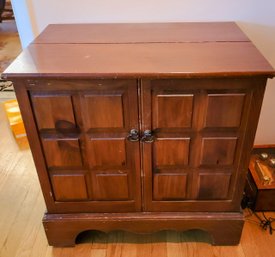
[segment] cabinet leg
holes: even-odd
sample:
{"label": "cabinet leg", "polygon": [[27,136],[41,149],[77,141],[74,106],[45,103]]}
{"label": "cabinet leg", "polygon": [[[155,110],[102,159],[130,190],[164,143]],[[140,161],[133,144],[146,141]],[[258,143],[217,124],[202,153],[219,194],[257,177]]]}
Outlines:
{"label": "cabinet leg", "polygon": [[74,247],[75,245],[75,241],[78,234],[82,232],[81,231],[69,229],[63,229],[58,226],[56,228],[53,226],[48,227],[50,226],[44,224],[45,231],[49,245],[57,247]]}
{"label": "cabinet leg", "polygon": [[221,226],[215,226],[214,224],[213,228],[209,229],[209,233],[212,237],[212,245],[239,245],[243,227],[243,222],[239,221],[232,221],[222,224],[219,225]]}

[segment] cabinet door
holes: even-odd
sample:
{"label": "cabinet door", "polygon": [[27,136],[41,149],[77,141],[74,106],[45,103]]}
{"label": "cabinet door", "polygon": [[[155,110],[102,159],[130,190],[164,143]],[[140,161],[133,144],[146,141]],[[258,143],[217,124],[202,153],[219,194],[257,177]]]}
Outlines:
{"label": "cabinet door", "polygon": [[187,79],[185,80],[148,80],[142,82],[142,131],[151,130],[154,137],[154,142],[143,142],[144,187],[145,209],[149,211],[201,211],[210,210],[214,211],[231,210],[233,201],[236,197],[234,188],[243,169],[241,161],[242,148],[244,143],[244,138],[252,92],[254,82],[238,79]]}
{"label": "cabinet door", "polygon": [[60,209],[67,208],[71,211],[95,211],[100,212],[109,211],[114,212],[123,211],[138,211],[141,207],[140,163],[139,142],[132,142],[126,139],[131,129],[138,129],[138,112],[137,89],[136,81],[121,80],[109,81],[64,81],[63,83],[54,81],[48,84],[55,84],[55,90],[49,90],[49,86],[44,86],[42,90],[31,90],[31,99],[37,125],[53,191],[54,198]]}
{"label": "cabinet door", "polygon": [[79,104],[81,116],[79,121],[85,134],[83,138],[85,142],[85,148],[86,164],[89,168],[91,177],[93,199],[97,201],[132,201],[137,198],[140,191],[140,180],[139,165],[140,161],[139,148],[139,142],[132,142],[126,139],[132,128],[138,130],[138,115],[137,92],[137,85],[132,85],[109,86],[106,90],[95,88],[82,93],[79,97]]}

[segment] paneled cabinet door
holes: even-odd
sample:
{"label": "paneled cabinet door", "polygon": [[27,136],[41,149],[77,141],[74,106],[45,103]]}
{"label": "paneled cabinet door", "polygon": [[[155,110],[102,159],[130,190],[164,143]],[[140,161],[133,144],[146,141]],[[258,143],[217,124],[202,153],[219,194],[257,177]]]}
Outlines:
{"label": "paneled cabinet door", "polygon": [[[74,208],[81,208],[81,211],[110,211],[114,212],[125,211],[138,211],[141,207],[140,160],[139,141],[128,141],[127,137],[132,129],[138,130],[138,107],[137,84],[135,80],[121,80],[109,81],[77,81],[77,91],[70,86],[74,84],[69,81],[67,87],[57,82],[54,91],[31,92],[31,99],[41,139],[42,146],[52,185],[55,201],[61,206],[66,206],[72,211],[78,211]],[[80,205],[73,204],[81,201]]]}
{"label": "paneled cabinet door", "polygon": [[229,206],[234,196],[234,188],[240,169],[241,148],[243,144],[248,108],[251,97],[249,82],[235,79],[207,79],[189,79],[185,80],[146,80],[142,82],[142,131],[150,130],[154,139],[149,142],[143,141],[144,189],[145,209],[149,211],[202,211],[208,209],[219,211],[230,207]]}

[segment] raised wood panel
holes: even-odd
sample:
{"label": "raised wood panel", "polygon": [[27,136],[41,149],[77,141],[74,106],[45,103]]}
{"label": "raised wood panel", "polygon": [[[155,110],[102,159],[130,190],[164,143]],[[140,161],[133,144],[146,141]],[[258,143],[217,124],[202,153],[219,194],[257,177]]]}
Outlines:
{"label": "raised wood panel", "polygon": [[158,167],[161,166],[174,166],[179,165],[183,166],[188,164],[189,152],[189,147],[190,139],[188,138],[158,138],[154,143],[153,150],[154,162],[154,166]]}
{"label": "raised wood panel", "polygon": [[160,94],[155,96],[155,106],[153,106],[153,125],[154,129],[157,128],[184,128],[191,127],[192,123],[193,101],[193,94]]}
{"label": "raised wood panel", "polygon": [[126,145],[125,138],[90,138],[88,149],[87,157],[90,165],[92,168],[96,168],[117,167],[126,166]]}
{"label": "raised wood panel", "polygon": [[215,137],[211,138],[203,138],[202,141],[201,159],[200,162],[201,165],[232,165],[234,162],[236,147],[237,142],[237,138],[235,137],[225,138],[227,137],[217,138],[219,137]]}
{"label": "raised wood panel", "polygon": [[215,174],[200,174],[199,177],[199,186],[198,199],[210,200],[219,199],[223,199],[227,198],[230,182],[231,174],[221,173]]}
{"label": "raised wood panel", "polygon": [[96,187],[94,191],[94,198],[97,200],[128,200],[129,198],[128,174],[96,174],[95,178],[96,180]]}
{"label": "raised wood panel", "polygon": [[88,94],[84,95],[84,106],[83,111],[85,115],[85,123],[87,128],[122,128],[125,126],[124,121],[123,98],[122,94],[102,95],[94,93],[96,94]]}
{"label": "raised wood panel", "polygon": [[79,145],[79,141],[77,138],[73,139],[58,139],[46,138],[42,138],[42,143],[46,160],[48,167],[78,167],[82,166],[82,160]]}
{"label": "raised wood panel", "polygon": [[[142,80],[142,129],[152,129],[156,140],[152,144],[143,144],[144,188],[145,210],[150,211],[180,211],[193,210],[199,211],[209,208],[219,211],[230,206],[230,200],[235,198],[234,187],[240,171],[240,155],[243,149],[241,147],[244,141],[243,134],[245,130],[251,92],[251,84],[255,82],[244,79],[220,79],[171,79]],[[192,96],[192,111],[190,127],[167,127],[156,127],[157,118],[153,116],[159,115],[158,102],[163,100],[162,95],[186,95]],[[162,186],[157,194],[157,188],[160,183],[165,183],[165,175],[186,174],[187,180],[185,190],[185,197],[175,199],[167,197],[164,201],[166,193]],[[235,115],[230,122],[225,122],[219,119],[219,104],[224,111],[225,116],[227,116],[227,107],[229,115]],[[188,151],[179,150],[179,138],[189,138]],[[203,200],[202,191],[209,190],[208,196],[213,200],[216,196],[217,200],[208,202]],[[222,184],[220,188],[211,184],[212,179]],[[186,152],[186,156],[182,159],[181,152]],[[174,107],[173,113],[178,113],[178,108]],[[232,110],[230,109],[233,104],[237,105]],[[200,173],[203,173],[200,184]],[[205,174],[210,172],[212,177]],[[213,112],[213,119],[209,112]],[[211,192],[212,188],[217,195]],[[209,189],[207,185],[209,180]]]}
{"label": "raised wood panel", "polygon": [[245,96],[245,94],[208,94],[208,102],[206,119],[205,124],[206,127],[239,127],[240,125],[242,114]]}
{"label": "raised wood panel", "polygon": [[184,200],[186,197],[186,192],[187,174],[156,174],[154,175],[153,186],[153,200]]}
{"label": "raised wood panel", "polygon": [[47,95],[32,94],[31,97],[37,124],[39,129],[55,128],[56,129],[64,129],[75,128],[75,122],[71,96],[69,95],[62,95],[58,94],[54,95],[50,95],[46,94]]}
{"label": "raised wood panel", "polygon": [[56,174],[51,176],[51,178],[55,199],[58,201],[68,201],[87,200],[88,198],[87,188],[85,176],[84,174]]}

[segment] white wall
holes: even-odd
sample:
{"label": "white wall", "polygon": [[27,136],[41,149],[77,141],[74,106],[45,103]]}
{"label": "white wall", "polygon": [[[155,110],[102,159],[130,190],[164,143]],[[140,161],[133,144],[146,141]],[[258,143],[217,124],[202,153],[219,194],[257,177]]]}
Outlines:
{"label": "white wall", "polygon": [[19,1],[13,0],[11,1],[15,19],[16,17],[16,22],[21,42],[21,44],[23,48],[27,47],[29,43],[33,40],[34,36],[35,36],[33,32],[33,25],[31,22],[29,14],[29,8],[25,1]]}
{"label": "white wall", "polygon": [[[275,68],[275,0],[236,0],[232,1],[226,0],[142,0],[135,1],[127,0],[84,0],[80,1],[68,0],[49,0],[45,1],[39,0],[24,0],[20,1],[12,0],[14,10],[20,36],[23,47],[27,46],[33,39],[37,35],[50,23],[58,23],[125,22],[150,22],[193,21],[237,21],[238,24],[254,43]],[[269,81],[266,92],[256,137],[255,144],[275,144],[275,79]],[[24,14],[28,11],[28,15]]]}

